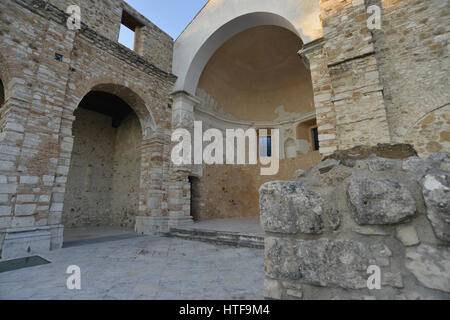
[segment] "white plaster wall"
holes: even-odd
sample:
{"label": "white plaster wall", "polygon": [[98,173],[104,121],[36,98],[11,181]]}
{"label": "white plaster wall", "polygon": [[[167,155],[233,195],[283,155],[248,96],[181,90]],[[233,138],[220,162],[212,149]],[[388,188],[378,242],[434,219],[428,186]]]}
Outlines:
{"label": "white plaster wall", "polygon": [[[173,72],[178,78],[173,91],[184,90],[194,95],[197,83],[202,70],[215,50],[234,35],[251,27],[262,25],[276,25],[287,28],[299,35],[305,44],[321,37],[323,33],[319,16],[320,10],[318,0],[210,0],[175,42],[174,51]],[[236,19],[249,14],[255,14],[244,18]],[[236,23],[229,24],[233,19]]]}

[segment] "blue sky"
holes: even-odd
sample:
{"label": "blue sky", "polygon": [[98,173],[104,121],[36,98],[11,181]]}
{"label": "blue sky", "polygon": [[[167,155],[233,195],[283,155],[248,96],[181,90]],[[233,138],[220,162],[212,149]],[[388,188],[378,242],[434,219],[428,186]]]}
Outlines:
{"label": "blue sky", "polygon": [[[175,40],[208,0],[127,0],[125,1],[168,34]],[[134,33],[130,30],[122,26],[119,41],[121,43],[132,49],[134,41]]]}

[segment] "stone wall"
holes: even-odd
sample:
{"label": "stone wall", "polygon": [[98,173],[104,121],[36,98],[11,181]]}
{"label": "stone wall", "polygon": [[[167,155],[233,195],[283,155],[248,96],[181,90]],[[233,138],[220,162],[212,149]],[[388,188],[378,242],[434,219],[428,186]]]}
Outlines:
{"label": "stone wall", "polygon": [[448,116],[450,112],[450,93],[448,88],[450,69],[450,58],[448,44],[448,23],[450,16],[450,10],[447,1],[434,0],[426,1],[415,0],[405,1],[382,0],[384,1],[371,1],[377,4],[382,4],[383,10],[383,19],[381,29],[374,32],[375,47],[382,82],[389,125],[394,142],[404,142],[412,144],[419,153],[426,156],[432,153],[446,152],[450,150],[450,120]]}
{"label": "stone wall", "polygon": [[280,169],[278,174],[274,176],[262,176],[260,173],[261,165],[209,165],[204,167],[202,176],[199,179],[200,196],[196,199],[199,203],[199,210],[197,214],[199,220],[225,218],[248,217],[254,217],[259,215],[258,191],[261,185],[269,181],[276,180],[289,180],[298,168],[308,169],[321,160],[320,152],[312,152],[308,154],[297,158],[280,160]]}
{"label": "stone wall", "polygon": [[123,0],[49,0],[49,3],[57,7],[61,10],[65,12],[70,5],[78,5],[81,10],[81,21],[88,26],[88,27],[101,34],[113,41],[117,41],[119,37],[120,27],[122,15],[122,6]]}
{"label": "stone wall", "polygon": [[139,24],[134,31],[136,32],[135,43],[135,51],[149,62],[161,69],[169,73],[171,72],[172,64],[173,39],[123,0],[49,0],[50,3],[65,12],[70,5],[78,5],[81,10],[81,22],[96,32],[115,42],[119,40],[119,34],[121,26],[122,16],[124,10],[136,20]]}
{"label": "stone wall", "polygon": [[389,142],[391,138],[388,126],[386,111],[375,52],[372,33],[367,27],[368,17],[364,1],[355,0],[343,1],[334,1],[320,0],[322,25],[324,29],[324,38],[305,45],[301,53],[310,62],[317,114],[318,130],[323,154],[329,154],[338,149],[342,150],[363,144],[372,144]]}
{"label": "stone wall", "polygon": [[[280,149],[279,170],[278,174],[271,176],[261,176],[261,164],[253,165],[204,165],[193,173],[198,179],[199,196],[195,198],[196,218],[200,220],[242,217],[254,217],[259,215],[258,190],[263,183],[273,180],[282,180],[289,179],[297,169],[307,169],[318,163],[321,159],[320,153],[312,150],[312,143],[310,135],[310,128],[315,122],[309,113],[295,117],[291,114],[287,118],[277,121],[255,122],[240,121],[234,118],[228,118],[214,97],[199,87],[197,95],[201,101],[195,108],[195,121],[202,121],[203,132],[209,129],[220,129],[224,138],[226,135],[226,129],[273,128],[278,128],[280,132]],[[248,140],[246,140],[246,158],[248,158]],[[226,149],[224,145],[224,163],[226,163],[225,153]],[[203,147],[206,147],[209,143],[204,142]],[[288,147],[291,141],[292,147]]]}
{"label": "stone wall", "polygon": [[68,177],[62,222],[66,228],[85,226],[96,226],[109,225],[110,221],[112,196],[111,187],[113,183],[113,158],[115,147],[115,139],[117,130],[111,126],[112,118],[108,116],[78,107],[74,114],[76,118],[72,131],[75,138],[72,153],[71,164]]}
{"label": "stone wall", "polygon": [[142,130],[140,126],[139,121],[135,114],[132,114],[122,121],[121,125],[117,130],[115,141],[113,177],[112,185],[111,220],[110,224],[117,226],[134,229],[135,224],[135,217],[139,215],[139,196],[140,180],[141,156]]}
{"label": "stone wall", "polygon": [[40,0],[11,0],[0,2],[0,70],[6,93],[6,101],[0,112],[0,219],[1,259],[32,254],[43,248],[59,248],[62,244],[62,214],[73,144],[72,124],[75,119],[73,113],[84,96],[93,89],[117,95],[135,111],[142,128],[142,155],[139,191],[139,215],[145,218],[155,215],[167,215],[167,184],[169,172],[169,150],[163,146],[168,144],[170,133],[169,93],[175,80],[174,76],[160,69],[141,56],[110,39],[108,34],[99,33],[85,24],[77,31],[67,30],[67,14],[48,3]]}
{"label": "stone wall", "polygon": [[136,51],[151,63],[170,74],[172,67],[173,39],[156,26],[149,22],[146,26],[138,28],[136,38]]}
{"label": "stone wall", "polygon": [[[265,297],[276,299],[450,299],[450,225],[449,221],[450,187],[450,158],[448,154],[434,154],[427,159],[417,157],[407,149],[403,152],[387,154],[383,158],[367,152],[365,156],[358,150],[341,153],[325,160],[307,171],[299,170],[294,181],[280,181],[265,183],[260,190],[260,203],[262,224],[265,231]],[[368,282],[373,285],[371,265],[380,269],[380,289],[369,290]]]}
{"label": "stone wall", "polygon": [[[322,23],[324,28],[324,38],[306,45],[302,53],[310,62],[314,88],[322,154],[329,154],[336,149],[344,149],[361,144],[381,143],[391,141],[395,143],[411,143],[421,155],[425,156],[435,152],[447,152],[450,147],[448,139],[450,125],[445,115],[449,113],[449,105],[448,76],[449,72],[448,31],[445,27],[449,18],[450,12],[446,3],[438,0],[428,1],[357,0],[341,1],[320,1]],[[367,8],[371,5],[378,5],[382,10],[381,30],[369,30],[367,26],[368,15]]]}
{"label": "stone wall", "polygon": [[74,144],[64,203],[63,223],[66,228],[93,226],[101,226],[110,225],[134,229],[135,219],[139,211],[139,184],[140,176],[142,131],[138,119],[135,114],[131,114],[124,119],[119,127],[115,128],[111,126],[112,118],[108,116],[81,108],[75,111],[76,120],[73,127]]}

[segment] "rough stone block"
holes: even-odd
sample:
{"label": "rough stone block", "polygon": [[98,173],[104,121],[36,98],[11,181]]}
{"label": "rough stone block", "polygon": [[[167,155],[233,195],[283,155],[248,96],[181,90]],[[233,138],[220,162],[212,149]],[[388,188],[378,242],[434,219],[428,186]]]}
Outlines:
{"label": "rough stone block", "polygon": [[359,225],[374,225],[393,224],[401,222],[410,217],[414,216],[416,212],[416,206],[415,201],[410,192],[405,186],[397,182],[387,179],[377,179],[366,177],[351,177],[348,189],[348,194],[349,200],[354,208],[354,218]]}
{"label": "rough stone block", "polygon": [[396,235],[399,240],[406,246],[413,246],[417,245],[421,242],[420,241],[418,237],[417,232],[414,226],[399,226],[396,231]]}
{"label": "rough stone block", "polygon": [[282,298],[282,295],[283,289],[279,281],[271,279],[270,279],[266,277],[264,281],[264,297],[271,299],[278,299],[278,300]]}
{"label": "rough stone block", "polygon": [[265,245],[266,275],[276,279],[301,281],[303,283],[322,287],[333,286],[349,289],[360,289],[367,288],[367,269],[376,258],[385,256],[386,254],[381,246],[372,246],[355,241],[349,240],[340,240],[324,239],[305,241],[307,240],[287,239],[270,237],[266,237]]}
{"label": "rough stone block", "polygon": [[300,233],[311,234],[320,234],[323,229],[323,223],[322,219],[323,209],[323,201],[320,194],[310,190],[307,186],[300,182],[270,182],[263,185],[260,189],[260,202],[261,220],[265,231],[292,234]]}
{"label": "rough stone block", "polygon": [[423,195],[425,200],[427,216],[431,223],[435,233],[438,238],[445,241],[450,241],[450,173],[442,172],[438,174],[427,174],[421,181]]}
{"label": "rough stone block", "polygon": [[440,290],[446,292],[450,292],[450,249],[447,247],[438,247],[423,244],[417,247],[407,249],[406,257],[407,259],[406,266],[414,275],[421,284],[428,288]]}

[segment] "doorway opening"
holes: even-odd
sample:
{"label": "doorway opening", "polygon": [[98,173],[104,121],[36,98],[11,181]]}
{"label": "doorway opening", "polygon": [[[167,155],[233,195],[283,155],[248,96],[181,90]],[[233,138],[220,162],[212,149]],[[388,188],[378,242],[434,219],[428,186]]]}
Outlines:
{"label": "doorway opening", "polygon": [[194,221],[199,221],[200,217],[200,209],[201,211],[200,203],[201,199],[200,184],[200,179],[196,177],[190,176],[189,179],[190,186],[191,192],[190,207],[191,211],[190,211]]}
{"label": "doorway opening", "polygon": [[139,202],[142,130],[138,117],[130,106],[115,94],[99,91],[90,91],[80,103],[74,114],[76,118],[73,124],[73,130],[74,142],[64,204],[63,223],[66,228],[95,227],[103,227],[107,226],[130,229],[134,228],[135,218],[138,214]]}

